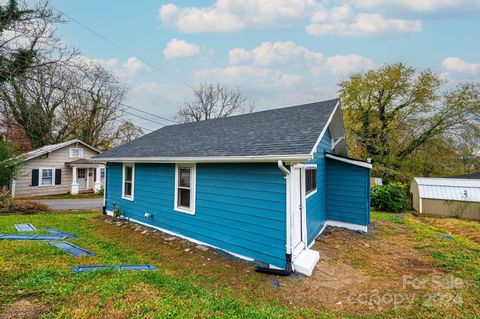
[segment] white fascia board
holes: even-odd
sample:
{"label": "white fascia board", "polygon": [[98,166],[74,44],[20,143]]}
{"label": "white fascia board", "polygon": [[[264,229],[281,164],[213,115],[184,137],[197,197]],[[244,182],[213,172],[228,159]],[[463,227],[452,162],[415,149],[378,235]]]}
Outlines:
{"label": "white fascia board", "polygon": [[359,161],[342,157],[331,154],[326,153],[325,156],[325,157],[343,162],[354,165],[369,169],[372,169],[372,164],[361,161]]}
{"label": "white fascia board", "polygon": [[334,108],[334,109],[330,115],[328,120],[322,131],[319,136],[310,153],[310,156],[313,156],[318,146],[323,138],[323,137],[331,122],[340,105],[340,101],[339,99],[337,103]]}
{"label": "white fascia board", "polygon": [[311,159],[311,154],[294,154],[292,155],[272,155],[250,156],[218,156],[206,157],[125,157],[103,158],[99,157],[91,160],[98,162],[131,162],[142,163],[140,162],[149,163],[228,163],[251,162],[276,162],[279,160],[286,162],[305,162]]}

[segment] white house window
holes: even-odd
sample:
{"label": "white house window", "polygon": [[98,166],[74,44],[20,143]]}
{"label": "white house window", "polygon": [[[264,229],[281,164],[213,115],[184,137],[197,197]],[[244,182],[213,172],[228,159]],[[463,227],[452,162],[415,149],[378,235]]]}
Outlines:
{"label": "white house window", "polygon": [[317,189],[317,169],[309,168],[308,167],[305,171],[305,181],[306,187],[305,185],[306,191],[306,195],[313,194]]}
{"label": "white house window", "polygon": [[123,188],[122,196],[124,199],[133,200],[134,196],[134,164],[124,164],[123,167],[123,181],[122,190]]}
{"label": "white house window", "polygon": [[83,158],[83,149],[81,148],[70,148],[69,151],[69,157],[72,158]]}
{"label": "white house window", "polygon": [[52,168],[41,168],[40,171],[40,181],[39,185],[42,186],[47,186],[54,185],[54,169]]}
{"label": "white house window", "polygon": [[176,165],[175,190],[175,210],[191,214],[195,214],[195,182],[196,178],[195,173],[195,165]]}
{"label": "white house window", "polygon": [[101,168],[100,171],[100,180],[103,184],[105,180],[105,168]]}

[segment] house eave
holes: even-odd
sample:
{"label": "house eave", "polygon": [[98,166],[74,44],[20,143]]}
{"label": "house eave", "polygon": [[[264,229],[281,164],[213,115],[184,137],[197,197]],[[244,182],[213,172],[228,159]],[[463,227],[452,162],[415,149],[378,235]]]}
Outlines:
{"label": "house eave", "polygon": [[199,157],[110,157],[105,158],[99,157],[91,159],[96,162],[124,162],[147,163],[233,163],[276,162],[279,160],[289,163],[299,163],[308,161],[313,157],[309,154],[292,154],[288,155],[269,155],[247,156],[221,156]]}
{"label": "house eave", "polygon": [[344,157],[335,155],[330,153],[325,153],[325,157],[328,158],[346,163],[361,167],[369,169],[373,169],[371,168],[373,167],[371,163],[349,158]]}
{"label": "house eave", "polygon": [[102,153],[99,150],[88,144],[79,139],[75,139],[70,141],[64,145],[63,145],[53,148],[48,151],[47,151],[40,153],[34,155],[26,156],[26,154],[22,154],[17,157],[18,158],[22,159],[24,161],[28,161],[39,157],[56,151],[65,147],[71,146],[72,144],[79,143],[92,150],[98,153]]}

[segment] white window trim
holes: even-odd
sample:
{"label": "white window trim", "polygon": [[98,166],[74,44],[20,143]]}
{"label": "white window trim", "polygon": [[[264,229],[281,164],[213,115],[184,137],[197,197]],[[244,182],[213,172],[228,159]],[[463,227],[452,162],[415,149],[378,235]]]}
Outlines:
{"label": "white window trim", "polygon": [[[39,177],[38,186],[47,187],[55,186],[55,168],[53,167],[43,167],[39,168]],[[43,180],[42,176],[43,174],[43,170],[52,170],[52,184],[42,184],[42,180]]]}
{"label": "white window trim", "polygon": [[[195,215],[196,199],[196,164],[178,164],[178,162],[175,166],[175,177],[174,200],[174,210],[180,212]],[[179,168],[191,168],[190,175],[190,208],[186,208],[178,205],[178,186],[179,182],[178,178]]]}
{"label": "white window trim", "polygon": [[[76,148],[70,148],[69,151],[69,158],[83,158],[83,148],[78,148],[78,147]],[[73,156],[73,150],[79,150],[79,156],[77,157],[78,156]]]}
{"label": "white window trim", "polygon": [[317,164],[305,164],[305,193],[306,191],[306,171],[309,169],[313,169],[317,170],[317,183],[315,190],[311,191],[310,193],[306,193],[305,198],[308,198],[316,193],[318,189],[318,173]]}
{"label": "white window trim", "polygon": [[[122,168],[122,199],[133,201],[134,199],[135,178],[135,164],[133,163],[123,163]],[[126,196],[125,193],[125,167],[126,167],[128,166],[132,167],[132,192],[131,196]]]}

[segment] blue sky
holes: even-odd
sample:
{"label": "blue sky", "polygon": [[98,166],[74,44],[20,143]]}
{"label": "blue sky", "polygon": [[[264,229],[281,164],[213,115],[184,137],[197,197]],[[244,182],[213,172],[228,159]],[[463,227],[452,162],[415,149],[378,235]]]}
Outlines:
{"label": "blue sky", "polygon": [[[420,69],[429,68],[441,73],[454,84],[460,81],[475,81],[480,79],[480,0],[262,0],[174,1],[52,0],[52,5],[124,48],[127,52],[112,45],[73,21],[58,27],[58,34],[63,41],[80,49],[81,55],[99,62],[116,72],[129,88],[127,103],[147,111],[170,118],[190,95],[189,85],[195,86],[202,82],[217,82],[240,88],[248,97],[255,101],[257,110],[300,104],[335,97],[338,82],[352,72],[394,62],[403,62]],[[158,124],[132,117],[135,123],[151,129],[158,128]]]}

